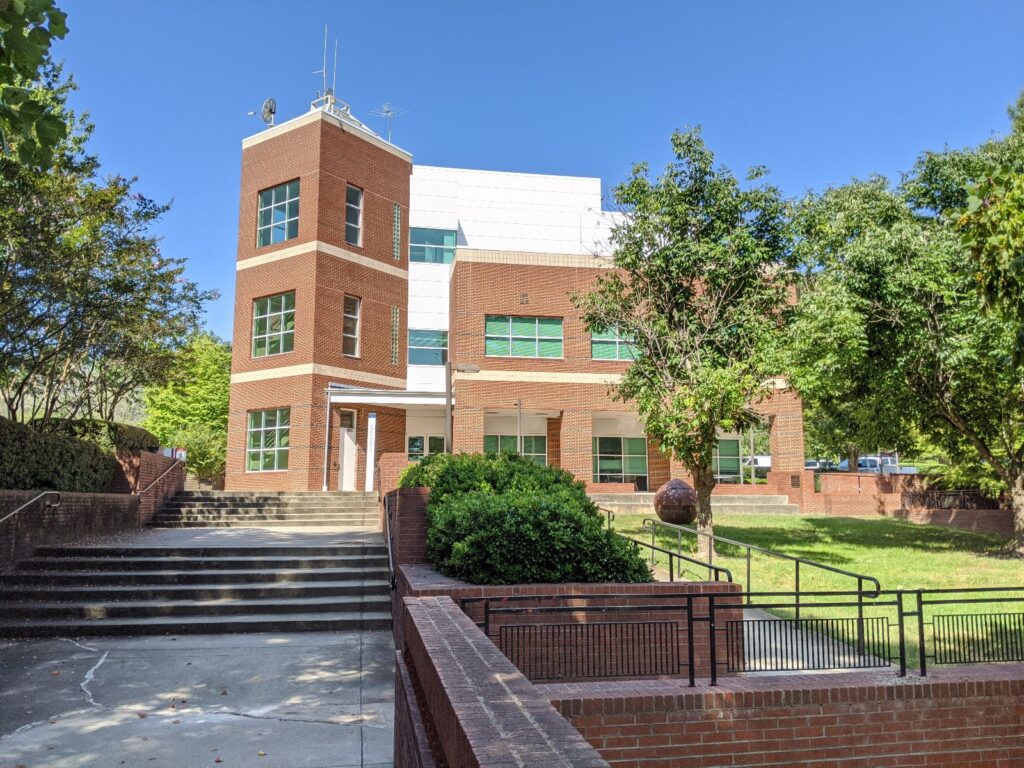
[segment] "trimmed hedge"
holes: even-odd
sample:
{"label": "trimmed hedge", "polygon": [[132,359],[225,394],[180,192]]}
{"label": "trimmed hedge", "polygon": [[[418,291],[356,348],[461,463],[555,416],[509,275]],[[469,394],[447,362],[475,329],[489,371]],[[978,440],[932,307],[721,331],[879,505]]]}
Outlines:
{"label": "trimmed hedge", "polygon": [[37,490],[53,490],[73,492],[98,493],[107,492],[118,465],[117,460],[93,443],[57,432],[40,432],[29,426],[0,417],[0,489]]}
{"label": "trimmed hedge", "polygon": [[585,485],[563,470],[537,465],[530,459],[511,454],[435,454],[408,468],[399,479],[400,487],[429,487],[427,555],[441,573],[477,584],[559,583],[576,582],[645,582],[653,579],[635,544],[607,529],[597,508],[585,492]]}
{"label": "trimmed hedge", "polygon": [[69,420],[55,420],[51,422],[52,430],[71,437],[87,441],[110,453],[120,450],[156,452],[160,446],[158,438],[152,433],[141,427],[115,422],[110,422],[94,419],[83,419]]}

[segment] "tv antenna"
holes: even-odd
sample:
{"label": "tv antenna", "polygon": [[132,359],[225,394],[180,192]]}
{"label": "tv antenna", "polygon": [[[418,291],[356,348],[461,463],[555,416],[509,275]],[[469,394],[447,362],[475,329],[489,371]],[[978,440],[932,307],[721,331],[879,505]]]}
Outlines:
{"label": "tv antenna", "polygon": [[[259,116],[268,127],[273,127],[277,108],[276,100],[271,97],[264,101],[259,112]],[[257,116],[256,111],[250,111],[247,116]]]}
{"label": "tv antenna", "polygon": [[385,102],[380,108],[371,111],[371,115],[385,118],[386,127],[387,141],[390,143],[392,139],[392,131],[394,119],[408,113],[409,109],[396,107],[389,102]]}

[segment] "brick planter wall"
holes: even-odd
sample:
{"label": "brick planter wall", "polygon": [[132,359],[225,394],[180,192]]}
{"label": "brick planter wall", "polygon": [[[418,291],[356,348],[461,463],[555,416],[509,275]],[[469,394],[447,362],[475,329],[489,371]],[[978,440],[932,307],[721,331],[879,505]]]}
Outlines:
{"label": "brick planter wall", "polygon": [[[19,560],[30,555],[36,547],[78,542],[88,537],[133,530],[139,527],[139,498],[128,494],[86,494],[61,492],[59,506],[47,507],[40,501],[0,524],[0,569],[10,568]],[[4,516],[37,495],[39,491],[0,491],[0,518]]]}
{"label": "brick planter wall", "polygon": [[939,669],[925,678],[898,678],[892,672],[737,679],[724,680],[718,687],[687,688],[674,681],[662,681],[537,685],[611,765],[622,768],[811,765],[832,768],[896,768],[943,765],[971,768],[1011,768],[1024,765],[1024,664]]}
{"label": "brick planter wall", "polygon": [[[400,679],[404,701],[397,704],[399,713],[409,707],[406,683],[419,685],[429,722],[422,735],[429,729],[437,736],[437,760],[453,768],[475,768],[479,766],[561,766],[565,768],[603,768],[608,765],[589,744],[550,703],[502,654],[448,597],[406,598],[402,604],[409,636],[405,659],[410,675]],[[406,731],[409,720],[403,715],[396,718],[396,768],[423,766],[422,739]]]}

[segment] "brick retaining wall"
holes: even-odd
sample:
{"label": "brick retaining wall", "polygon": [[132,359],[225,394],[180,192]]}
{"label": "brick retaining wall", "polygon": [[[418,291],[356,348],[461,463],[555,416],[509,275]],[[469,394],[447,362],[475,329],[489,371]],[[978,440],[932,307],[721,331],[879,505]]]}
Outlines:
{"label": "brick retaining wall", "polygon": [[[560,766],[564,768],[605,768],[608,764],[597,752],[483,634],[469,618],[447,597],[407,598],[402,603],[408,632],[405,660],[411,674],[401,681],[404,700],[397,705],[400,712],[409,707],[409,689],[404,687],[406,680],[419,683],[427,715],[437,736],[438,761],[454,768],[475,768],[479,766]],[[402,732],[408,725],[404,715],[396,719],[395,768],[424,767],[419,738],[411,749],[412,735]]]}
{"label": "brick retaining wall", "polygon": [[[12,567],[17,561],[30,555],[37,546],[73,543],[92,536],[122,532],[139,528],[139,498],[128,494],[91,494],[60,492],[60,505],[50,507],[38,502],[0,524],[0,569]],[[39,491],[0,491],[0,518],[38,495]]]}
{"label": "brick retaining wall", "polygon": [[896,768],[943,765],[967,768],[1019,768],[1024,765],[1024,664],[942,668],[923,678],[898,678],[892,673],[858,673],[723,680],[717,687],[688,688],[674,681],[635,681],[537,686],[613,767],[621,768],[702,768],[714,766],[819,766],[831,768]]}

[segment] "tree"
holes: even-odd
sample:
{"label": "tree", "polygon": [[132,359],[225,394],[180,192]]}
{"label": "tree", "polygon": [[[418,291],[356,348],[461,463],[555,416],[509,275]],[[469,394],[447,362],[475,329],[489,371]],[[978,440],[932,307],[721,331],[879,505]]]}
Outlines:
{"label": "tree", "polygon": [[[829,191],[807,203],[828,226],[805,230],[801,247],[814,261],[819,272],[807,300],[824,291],[843,298],[842,309],[852,316],[864,350],[849,356],[841,347],[847,343],[845,334],[821,332],[822,359],[843,361],[830,375],[836,380],[877,378],[883,384],[864,395],[898,414],[949,457],[978,458],[1005,482],[1014,514],[1015,534],[1011,547],[1024,549],[1024,367],[1015,356],[1018,326],[1002,313],[985,311],[977,294],[977,274],[952,213],[967,203],[968,191],[994,157],[1011,158],[1019,144],[1011,137],[972,150],[925,153],[897,189],[878,178]],[[834,325],[832,317],[818,317],[819,326]]]}
{"label": "tree", "polygon": [[[590,292],[573,297],[590,332],[616,331],[635,345],[636,356],[613,392],[618,399],[634,402],[648,434],[689,470],[697,496],[698,526],[708,532],[712,526],[710,496],[715,483],[712,460],[718,432],[748,429],[761,422],[752,406],[770,394],[774,369],[774,343],[785,319],[789,238],[786,204],[777,189],[764,183],[743,187],[727,168],[714,166],[714,157],[695,130],[672,134],[673,161],[658,180],[651,181],[646,164],[636,166],[628,180],[615,189],[615,200],[624,208],[625,218],[612,232],[614,269],[596,279]],[[765,174],[756,168],[747,177],[753,183]]]}
{"label": "tree", "polygon": [[[215,296],[183,278],[184,260],[163,257],[152,228],[168,208],[134,191],[134,180],[121,177],[99,178],[99,161],[84,150],[92,128],[61,107],[60,114],[77,129],[58,145],[50,167],[41,173],[10,155],[0,155],[0,392],[10,419],[38,421],[44,428],[54,416],[111,418],[119,403],[141,386],[161,381],[177,348],[197,327],[205,301]],[[34,91],[40,99],[60,106],[73,83],[60,81],[60,68],[50,68]]]}
{"label": "tree", "polygon": [[54,0],[4,0],[0,5],[0,149],[4,154],[15,153],[22,164],[35,168],[49,167],[53,150],[67,135],[67,124],[57,105],[40,98],[32,86],[48,62],[50,48],[54,39],[61,39],[67,34],[66,15],[56,7]]}
{"label": "tree", "polygon": [[176,357],[168,381],[163,385],[146,388],[143,393],[146,415],[144,425],[166,445],[186,448],[188,469],[204,480],[221,474],[225,461],[231,357],[231,346],[208,332],[193,335]]}

